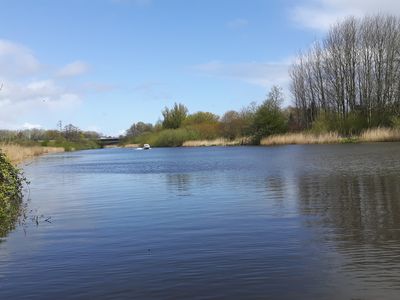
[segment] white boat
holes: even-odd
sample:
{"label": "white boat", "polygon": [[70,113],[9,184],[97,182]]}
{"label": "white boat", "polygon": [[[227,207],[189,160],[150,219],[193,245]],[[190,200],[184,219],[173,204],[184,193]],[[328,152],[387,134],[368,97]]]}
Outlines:
{"label": "white boat", "polygon": [[143,146],[143,150],[147,150],[151,149],[150,145],[148,144],[144,144]]}

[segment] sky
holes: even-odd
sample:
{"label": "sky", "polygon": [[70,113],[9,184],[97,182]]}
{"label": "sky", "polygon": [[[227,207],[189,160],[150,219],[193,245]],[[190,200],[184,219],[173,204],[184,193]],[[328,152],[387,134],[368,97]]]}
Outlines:
{"label": "sky", "polygon": [[112,136],[120,135],[135,122],[141,121],[154,123],[161,118],[161,110],[178,102],[185,104],[191,113],[198,111],[209,111],[220,115],[231,109],[238,110],[254,101],[261,104],[272,85],[280,85],[285,91],[285,106],[291,103],[288,69],[299,51],[307,49],[314,41],[322,38],[332,24],[350,15],[359,17],[376,13],[400,13],[400,1],[394,0],[220,0],[30,0],[0,0],[0,129],[21,129],[32,128],[55,129],[59,120],[65,125],[71,123],[84,130],[93,130]]}

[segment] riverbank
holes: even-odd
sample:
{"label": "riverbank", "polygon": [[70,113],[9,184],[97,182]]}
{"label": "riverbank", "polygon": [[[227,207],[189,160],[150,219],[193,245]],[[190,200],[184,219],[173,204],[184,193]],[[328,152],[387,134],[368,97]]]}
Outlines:
{"label": "riverbank", "polygon": [[[331,144],[354,143],[385,142],[400,142],[400,129],[388,128],[375,128],[363,131],[360,135],[346,136],[342,136],[336,132],[332,132],[317,134],[309,132],[291,133],[276,135],[272,135],[261,139],[260,144],[262,146],[287,145],[296,144]],[[252,145],[252,137],[246,137],[244,138],[238,138],[234,140],[219,138],[212,140],[192,140],[183,142],[182,147],[201,147],[224,146],[229,146]]]}
{"label": "riverbank", "polygon": [[32,146],[23,146],[16,144],[0,144],[0,151],[3,152],[12,164],[16,165],[28,160],[30,160],[38,156],[46,154],[65,152],[64,148],[58,147],[54,147]]}
{"label": "riverbank", "polygon": [[20,213],[20,209],[22,201],[22,186],[24,179],[22,175],[18,169],[11,163],[4,153],[0,152],[0,237],[4,236],[13,228]]}
{"label": "riverbank", "polygon": [[385,142],[396,142],[400,141],[400,130],[391,128],[375,128],[366,130],[359,135],[350,136],[348,137],[342,136],[335,132],[319,134],[307,133],[291,133],[279,135],[275,135],[264,138],[260,141],[260,145],[265,146],[299,144],[330,144],[353,143]]}

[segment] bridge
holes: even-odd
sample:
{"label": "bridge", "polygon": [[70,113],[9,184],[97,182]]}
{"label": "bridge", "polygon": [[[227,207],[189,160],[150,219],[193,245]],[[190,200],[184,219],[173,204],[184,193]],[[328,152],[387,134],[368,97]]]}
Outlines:
{"label": "bridge", "polygon": [[120,141],[120,139],[115,137],[103,137],[97,140],[97,141],[102,147],[112,145],[117,145]]}

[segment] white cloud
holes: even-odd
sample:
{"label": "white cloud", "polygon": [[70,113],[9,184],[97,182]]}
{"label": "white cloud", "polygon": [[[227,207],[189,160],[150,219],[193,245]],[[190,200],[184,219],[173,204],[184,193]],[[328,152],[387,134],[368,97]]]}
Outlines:
{"label": "white cloud", "polygon": [[374,0],[307,0],[303,4],[296,6],[292,12],[292,18],[300,25],[305,27],[320,30],[327,30],[333,24],[347,16],[355,16],[359,17],[379,13],[384,13],[400,15],[400,1],[396,0],[382,0],[378,1]]}
{"label": "white cloud", "polygon": [[22,125],[22,128],[27,129],[40,129],[43,127],[39,124],[33,124],[26,122]]}
{"label": "white cloud", "polygon": [[[74,107],[80,103],[82,98],[82,94],[77,86],[67,86],[55,76],[49,77],[40,63],[31,50],[21,45],[5,40],[0,40],[0,82],[2,87],[0,91],[0,128],[21,128],[21,121],[32,115],[39,115],[45,117],[50,113],[53,113]],[[22,127],[26,128],[33,124],[25,123]]]}
{"label": "white cloud", "polygon": [[205,75],[242,81],[251,84],[260,86],[265,88],[269,88],[273,85],[279,85],[285,87],[287,86],[290,80],[288,73],[288,70],[290,66],[290,59],[279,62],[265,63],[252,62],[246,63],[233,63],[229,64],[218,61],[212,61],[207,63],[194,66],[195,70]]}
{"label": "white cloud", "polygon": [[226,23],[226,26],[231,29],[240,29],[245,27],[248,26],[249,23],[248,20],[242,18],[238,18],[233,20],[232,20]]}
{"label": "white cloud", "polygon": [[117,89],[118,87],[115,85],[110,83],[106,83],[90,82],[91,81],[84,83],[81,87],[82,91],[86,92],[105,93],[113,91]]}
{"label": "white cloud", "polygon": [[25,76],[32,74],[38,71],[41,66],[38,60],[34,56],[30,50],[23,46],[9,41],[0,39],[0,77]]}
{"label": "white cloud", "polygon": [[58,71],[57,74],[60,77],[72,77],[84,74],[85,73],[89,70],[89,65],[86,63],[82,61],[75,61],[65,66]]}

